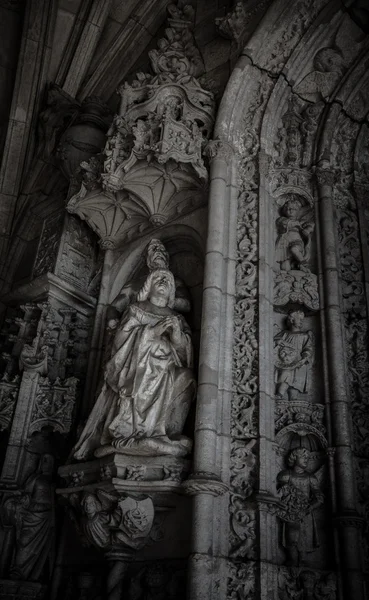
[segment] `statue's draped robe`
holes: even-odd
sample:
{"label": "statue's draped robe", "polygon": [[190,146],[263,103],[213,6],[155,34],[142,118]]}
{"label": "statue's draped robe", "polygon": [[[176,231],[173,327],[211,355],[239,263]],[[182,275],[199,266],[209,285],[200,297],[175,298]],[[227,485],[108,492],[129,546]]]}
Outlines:
{"label": "statue's draped robe", "polygon": [[[190,369],[192,365],[192,347],[189,329],[183,317],[166,307],[156,307],[148,301],[133,304],[127,308],[117,328],[110,357],[105,368],[105,383],[76,446],[74,456],[78,459],[84,458],[97,447],[110,443],[114,439],[125,439],[127,447],[135,440],[142,438],[165,437],[170,433],[171,411],[189,387],[194,387],[194,379]],[[177,316],[180,326],[180,342],[174,346],[168,335],[158,335],[152,327],[169,316]]]}
{"label": "statue's draped robe", "polygon": [[41,575],[46,562],[52,560],[53,540],[52,530],[53,526],[53,492],[49,479],[42,474],[38,473],[31,475],[26,483],[25,491],[30,497],[28,508],[19,508],[20,523],[18,527],[16,549],[11,570],[14,578],[33,581],[38,581]]}

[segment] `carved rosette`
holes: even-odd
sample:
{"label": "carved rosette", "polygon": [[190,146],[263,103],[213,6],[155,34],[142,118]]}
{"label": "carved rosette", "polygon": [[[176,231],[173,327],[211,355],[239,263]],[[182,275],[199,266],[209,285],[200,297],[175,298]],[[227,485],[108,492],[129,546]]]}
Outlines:
{"label": "carved rosette", "polygon": [[71,198],[67,209],[84,219],[99,236],[105,248],[138,235],[144,231],[161,226],[183,212],[190,210],[204,201],[203,186],[207,179],[207,171],[203,158],[203,149],[211,133],[215,115],[215,104],[213,94],[204,89],[196,78],[203,72],[204,66],[192,33],[194,12],[190,5],[180,8],[171,4],[168,8],[169,14],[169,27],[155,49],[149,52],[151,67],[154,74],[138,73],[132,84],[125,83],[117,90],[121,97],[120,113],[115,116],[107,135],[107,140],[101,155],[81,164],[83,183],[80,191]]}

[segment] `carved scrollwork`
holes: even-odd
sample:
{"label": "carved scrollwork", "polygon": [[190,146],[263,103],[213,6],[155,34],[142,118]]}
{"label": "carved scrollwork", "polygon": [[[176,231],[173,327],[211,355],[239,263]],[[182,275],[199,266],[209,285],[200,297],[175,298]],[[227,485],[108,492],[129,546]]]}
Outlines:
{"label": "carved scrollwork", "polygon": [[262,111],[266,101],[268,86],[267,82],[260,82],[253,91],[249,99],[249,105],[241,128],[242,134],[237,142],[239,153],[238,167],[240,182],[240,191],[238,199],[237,234],[236,295],[234,314],[233,389],[231,420],[232,443],[230,495],[229,511],[230,515],[230,536],[229,541],[230,571],[233,575],[228,578],[228,598],[236,598],[238,593],[245,593],[245,582],[242,578],[251,567],[251,563],[238,565],[238,557],[252,561],[257,552],[256,519],[256,509],[251,499],[255,483],[253,466],[256,462],[256,454],[253,450],[257,433],[258,416],[257,411],[258,373],[258,313],[257,290],[258,232],[258,197],[256,192],[258,185],[258,176],[259,130]]}
{"label": "carved scrollwork", "polygon": [[12,419],[17,399],[18,393],[18,387],[17,383],[13,383],[4,381],[0,381],[0,432],[8,430],[10,426]]}
{"label": "carved scrollwork", "polygon": [[228,581],[228,597],[231,600],[252,600],[254,597],[254,593],[256,582],[256,563],[252,562],[248,562],[247,564],[241,563],[229,562]]}
{"label": "carved scrollwork", "polygon": [[337,594],[337,583],[336,574],[332,572],[318,572],[314,570],[308,570],[296,567],[289,568],[285,567],[278,567],[278,596],[280,600],[285,600],[302,599],[307,597],[313,600],[336,600]]}

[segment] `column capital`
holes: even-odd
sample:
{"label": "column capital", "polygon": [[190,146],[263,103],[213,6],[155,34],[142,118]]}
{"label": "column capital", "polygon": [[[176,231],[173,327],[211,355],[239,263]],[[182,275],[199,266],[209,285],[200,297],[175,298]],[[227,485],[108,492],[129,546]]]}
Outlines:
{"label": "column capital", "polygon": [[210,162],[216,159],[222,160],[229,164],[235,154],[235,150],[231,144],[222,140],[216,139],[214,140],[210,140],[205,147],[204,154],[209,158]]}

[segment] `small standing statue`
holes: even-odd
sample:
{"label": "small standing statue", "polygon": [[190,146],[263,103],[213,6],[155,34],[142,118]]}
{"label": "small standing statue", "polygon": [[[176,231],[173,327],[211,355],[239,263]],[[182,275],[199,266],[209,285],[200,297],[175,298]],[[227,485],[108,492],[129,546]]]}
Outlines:
{"label": "small standing statue", "polygon": [[20,496],[14,496],[6,501],[4,508],[10,523],[15,525],[16,533],[16,543],[10,571],[12,579],[35,581],[40,581],[47,562],[50,562],[49,573],[52,569],[54,536],[54,493],[52,483],[52,476],[54,460],[52,455],[46,454],[41,456],[38,468],[26,481],[24,491]]}
{"label": "small standing statue", "polygon": [[287,558],[286,564],[297,566],[301,563],[303,552],[313,552],[319,545],[318,533],[313,511],[324,502],[324,496],[320,490],[320,484],[317,474],[309,473],[308,466],[311,452],[304,448],[297,448],[289,454],[287,462],[289,468],[280,472],[277,477],[277,481],[283,509],[279,515],[283,523],[282,532],[282,544],[286,550]]}
{"label": "small standing statue", "polygon": [[276,225],[278,236],[276,242],[276,262],[279,263],[281,271],[289,271],[294,269],[308,271],[307,263],[310,257],[311,243],[311,239],[314,228],[314,223],[310,220],[304,221],[298,218],[302,206],[301,202],[296,194],[287,194],[288,199],[281,209],[281,215],[276,221]]}
{"label": "small standing statue", "polygon": [[304,312],[299,310],[291,310],[288,315],[286,321],[288,329],[280,331],[274,338],[276,394],[277,398],[284,398],[287,392],[290,399],[294,399],[297,393],[307,394],[309,390],[309,380],[311,367],[314,356],[314,336],[312,331],[303,331]]}
{"label": "small standing statue", "polygon": [[116,325],[110,356],[104,371],[104,385],[77,444],[74,449],[74,457],[79,460],[87,458],[93,451],[97,457],[116,451],[127,454],[185,456],[191,449],[192,441],[181,434],[195,391],[195,382],[192,369],[192,353],[191,332],[184,318],[173,310],[175,299],[175,282],[173,274],[167,269],[156,269],[151,271],[139,293],[136,302],[128,306],[121,319]]}

